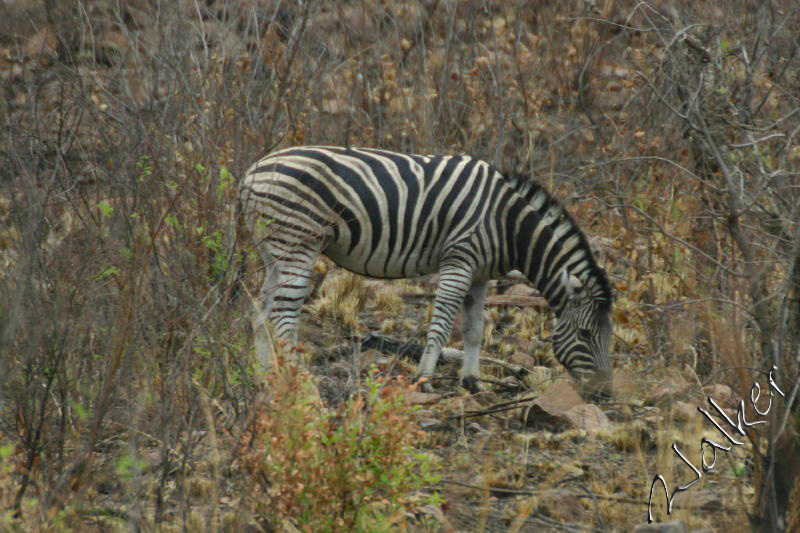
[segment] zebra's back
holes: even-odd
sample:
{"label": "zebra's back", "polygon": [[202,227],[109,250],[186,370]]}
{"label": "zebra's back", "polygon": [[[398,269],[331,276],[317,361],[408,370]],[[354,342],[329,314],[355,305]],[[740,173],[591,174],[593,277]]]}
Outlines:
{"label": "zebra's back", "polygon": [[[262,228],[257,238],[269,241],[274,248],[305,245],[325,254],[338,264],[356,273],[385,278],[411,277],[438,271],[443,252],[472,238],[476,231],[485,231],[499,196],[509,186],[498,172],[486,162],[466,156],[427,156],[395,153],[381,150],[326,147],[300,147],[286,149],[267,156],[251,167],[242,185],[242,202],[251,227]],[[477,264],[479,270],[488,266]]]}

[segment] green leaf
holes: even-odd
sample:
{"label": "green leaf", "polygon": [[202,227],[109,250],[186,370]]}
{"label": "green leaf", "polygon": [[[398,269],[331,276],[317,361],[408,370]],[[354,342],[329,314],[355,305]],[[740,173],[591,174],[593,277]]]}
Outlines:
{"label": "green leaf", "polygon": [[143,460],[132,457],[128,455],[124,455],[118,459],[115,468],[115,473],[120,477],[129,479],[143,470],[146,465]]}
{"label": "green leaf", "polygon": [[118,268],[114,266],[112,266],[95,276],[95,280],[104,280],[112,276],[119,275],[120,272]]}
{"label": "green leaf", "polygon": [[107,201],[103,200],[98,204],[98,208],[102,217],[104,218],[108,218],[112,216],[114,209],[112,205]]}
{"label": "green leaf", "polygon": [[0,459],[4,459],[12,455],[14,451],[14,446],[10,444],[6,445],[0,446]]}
{"label": "green leaf", "polygon": [[670,215],[673,220],[676,221],[680,220],[683,216],[683,215],[679,207],[673,202],[671,202],[670,209]]}
{"label": "green leaf", "polygon": [[149,162],[149,156],[144,155],[135,163],[141,170],[140,174],[140,178],[150,176],[152,173],[152,167]]}
{"label": "green leaf", "polygon": [[221,166],[219,173],[219,183],[217,187],[216,194],[218,200],[220,200],[225,192],[229,187],[235,183],[234,178],[225,166]]}
{"label": "green leaf", "polygon": [[269,225],[275,222],[275,218],[266,217],[262,217],[258,219],[257,218],[256,225],[257,229],[262,231],[266,229]]}
{"label": "green leaf", "polygon": [[71,406],[76,416],[80,421],[85,422],[89,417],[89,413],[87,409],[83,405],[76,401],[71,401]]}
{"label": "green leaf", "polygon": [[171,226],[177,230],[180,226],[179,220],[173,215],[169,214],[167,215],[166,215],[164,219],[166,224],[170,225]]}

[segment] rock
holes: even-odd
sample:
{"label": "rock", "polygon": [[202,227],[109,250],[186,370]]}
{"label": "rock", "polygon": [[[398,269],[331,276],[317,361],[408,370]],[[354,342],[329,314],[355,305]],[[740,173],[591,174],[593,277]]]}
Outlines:
{"label": "rock", "polygon": [[676,401],[671,406],[674,418],[677,421],[684,422],[688,422],[692,420],[699,414],[696,406],[682,401]]}
{"label": "rock", "polygon": [[407,401],[413,405],[431,405],[439,402],[443,398],[443,394],[430,393],[415,391],[406,391],[404,394]]}
{"label": "rock", "polygon": [[680,495],[674,499],[673,509],[699,509],[709,511],[718,510],[722,508],[722,500],[714,491],[704,488],[705,489],[694,490],[690,489],[685,493],[686,497],[682,500]]}
{"label": "rock", "polygon": [[669,522],[660,522],[662,523],[655,522],[651,524],[646,523],[635,526],[632,533],[688,533],[688,526],[681,520],[674,520]]}
{"label": "rock", "polygon": [[569,523],[579,523],[584,522],[587,518],[587,510],[577,497],[567,489],[559,488],[546,490],[540,494],[538,498],[539,506],[545,508],[549,514]]}
{"label": "rock", "polygon": [[552,386],[534,400],[530,408],[522,412],[523,421],[526,425],[540,423],[559,427],[576,427],[589,430],[606,429],[610,428],[612,424],[600,408],[595,405],[585,403],[569,382],[561,382]]}
{"label": "rock", "polygon": [[547,413],[554,416],[561,416],[570,409],[578,405],[585,404],[578,393],[568,381],[561,381],[548,388],[545,392],[537,397],[534,403]]}
{"label": "rock", "polygon": [[564,417],[577,427],[588,430],[610,429],[611,422],[602,410],[598,406],[591,404],[583,404],[573,407],[564,413]]}
{"label": "rock", "polygon": [[510,359],[511,362],[520,366],[527,369],[533,368],[537,363],[535,358],[525,353],[519,351],[515,351],[512,355]]}
{"label": "rock", "polygon": [[673,402],[679,396],[683,395],[688,387],[687,383],[680,383],[672,379],[668,378],[651,388],[645,396],[645,405],[665,406]]}
{"label": "rock", "polygon": [[515,281],[523,284],[530,283],[526,276],[517,270],[513,270],[505,274],[504,279]]}
{"label": "rock", "polygon": [[440,419],[432,418],[421,418],[419,421],[419,425],[423,430],[428,429],[440,427],[442,426],[442,422]]}
{"label": "rock", "polygon": [[[721,407],[735,408],[739,402],[732,390],[729,386],[722,384],[713,384],[705,386],[702,390],[705,396],[710,397]],[[763,387],[762,389],[762,398],[763,396]]]}

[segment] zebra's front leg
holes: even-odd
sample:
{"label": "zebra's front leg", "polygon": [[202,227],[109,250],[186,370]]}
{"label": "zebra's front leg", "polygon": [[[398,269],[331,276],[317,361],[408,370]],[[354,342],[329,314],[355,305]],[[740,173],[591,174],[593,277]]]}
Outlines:
{"label": "zebra's front leg", "polygon": [[480,392],[479,381],[480,374],[479,367],[479,355],[482,342],[484,325],[483,314],[485,297],[488,289],[488,280],[473,283],[464,300],[462,315],[462,325],[464,344],[464,357],[462,365],[462,386],[472,393]]}
{"label": "zebra's front leg", "polygon": [[[440,272],[440,277],[435,297],[433,315],[428,330],[425,349],[414,377],[415,381],[421,378],[431,378],[443,346],[450,336],[454,318],[465,297],[472,283],[472,277],[470,272],[462,268],[443,268]],[[429,391],[433,389],[427,381],[420,385],[421,390]]]}

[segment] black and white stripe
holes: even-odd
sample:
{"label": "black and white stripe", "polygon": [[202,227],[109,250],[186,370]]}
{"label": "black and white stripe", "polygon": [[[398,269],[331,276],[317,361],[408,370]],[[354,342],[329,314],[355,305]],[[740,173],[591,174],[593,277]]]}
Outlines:
{"label": "black and white stripe", "polygon": [[474,388],[478,375],[478,357],[482,334],[482,312],[488,281],[515,269],[523,272],[545,297],[559,318],[553,337],[556,356],[575,376],[588,378],[595,392],[612,378],[608,350],[611,333],[610,315],[612,296],[605,272],[596,264],[585,237],[566,211],[537,183],[504,176],[486,162],[466,156],[421,156],[371,149],[324,147],[296,147],[275,152],[251,166],[240,187],[241,214],[263,259],[267,272],[254,318],[257,354],[262,363],[268,367],[271,355],[267,322],[278,337],[296,342],[298,316],[309,289],[313,263],[321,252],[343,267],[359,274],[383,278],[404,278],[439,272],[440,276],[425,351],[417,372],[418,378],[431,376],[444,343],[448,340],[456,312],[463,305],[465,358],[462,373],[465,385]]}

